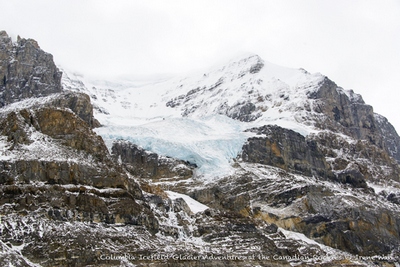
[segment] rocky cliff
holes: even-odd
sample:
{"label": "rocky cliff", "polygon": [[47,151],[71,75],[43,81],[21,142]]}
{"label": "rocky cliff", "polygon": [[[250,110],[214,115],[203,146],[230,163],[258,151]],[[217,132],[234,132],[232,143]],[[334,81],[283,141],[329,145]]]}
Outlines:
{"label": "rocky cliff", "polygon": [[5,31],[0,31],[0,80],[0,107],[27,98],[45,96],[55,93],[61,92],[62,88],[60,81],[62,74],[57,68],[53,61],[52,55],[41,50],[36,40],[19,38],[14,44]]}
{"label": "rocky cliff", "polygon": [[356,139],[366,140],[384,150],[391,156],[400,162],[399,146],[400,142],[400,138],[392,125],[384,117],[373,112],[373,107],[365,103],[360,95],[356,94],[352,91],[346,91],[339,87],[332,81],[326,77],[321,83],[317,91],[309,94],[309,98],[317,100],[314,106],[314,111],[325,115],[325,119],[321,120],[319,127],[348,135]]}
{"label": "rocky cliff", "polygon": [[323,178],[327,178],[333,176],[327,163],[324,154],[320,151],[316,142],[311,140],[306,140],[306,138],[300,134],[291,130],[288,130],[278,126],[268,126],[270,125],[259,128],[248,129],[249,131],[256,132],[260,137],[249,138],[245,145],[243,146],[241,158],[247,162],[258,163],[278,167],[285,170],[289,170],[309,176],[317,176]]}
{"label": "rocky cliff", "polygon": [[193,176],[193,171],[196,166],[184,161],[166,157],[159,156],[158,154],[147,151],[129,142],[120,140],[114,143],[112,147],[112,155],[116,161],[120,161],[124,164],[126,169],[134,176],[144,178],[149,178],[154,180],[163,178],[166,179],[170,178],[179,179],[187,179]]}

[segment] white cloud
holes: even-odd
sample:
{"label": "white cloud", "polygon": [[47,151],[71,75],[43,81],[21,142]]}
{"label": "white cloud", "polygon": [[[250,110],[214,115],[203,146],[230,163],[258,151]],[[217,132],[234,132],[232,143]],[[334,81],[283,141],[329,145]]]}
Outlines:
{"label": "white cloud", "polygon": [[57,63],[82,72],[101,75],[131,74],[147,74],[171,72],[184,72],[209,66],[239,52],[255,52],[268,61],[290,67],[302,67],[311,72],[320,72],[328,76],[341,86],[361,93],[366,101],[374,106],[376,111],[387,117],[400,130],[400,119],[397,115],[397,88],[400,83],[400,54],[397,49],[400,45],[400,2],[393,0],[355,0],[351,1],[341,0],[330,1],[310,0],[251,0],[245,1],[229,0],[171,0],[167,1],[157,0],[142,1],[62,0],[12,1],[0,0],[2,11],[0,26],[12,35],[36,39],[43,49],[53,54]]}

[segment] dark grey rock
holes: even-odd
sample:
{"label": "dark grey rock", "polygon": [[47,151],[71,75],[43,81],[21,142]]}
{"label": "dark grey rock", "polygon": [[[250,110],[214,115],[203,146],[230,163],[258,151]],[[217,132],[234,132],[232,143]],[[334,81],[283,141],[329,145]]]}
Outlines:
{"label": "dark grey rock", "polygon": [[245,103],[239,103],[233,106],[228,108],[226,111],[226,115],[231,118],[234,119],[247,122],[253,121],[260,117],[261,115],[262,114],[256,112],[256,107],[253,103],[249,102]]}
{"label": "dark grey rock", "polygon": [[340,171],[338,174],[338,180],[342,183],[346,184],[350,184],[355,187],[367,188],[367,184],[365,180],[364,176],[359,170],[355,169],[345,169],[347,170]]}
{"label": "dark grey rock", "polygon": [[129,172],[136,176],[155,179],[176,177],[179,179],[186,179],[192,177],[194,168],[197,166],[183,160],[179,160],[168,157],[164,157],[152,152],[147,151],[140,147],[127,141],[120,140],[113,143],[112,150],[112,155],[115,160],[120,160],[125,166]]}
{"label": "dark grey rock", "polygon": [[258,73],[264,66],[264,64],[260,58],[259,60],[256,64],[252,65],[250,69],[250,73],[253,74]]}
{"label": "dark grey rock", "polygon": [[249,138],[242,148],[241,158],[246,162],[259,163],[273,166],[281,168],[285,170],[290,170],[309,176],[315,175],[327,178],[333,178],[334,176],[326,162],[325,157],[321,152],[315,142],[311,140],[307,141],[305,137],[296,132],[277,126],[269,125],[258,128],[255,128],[248,130],[256,133],[260,135],[266,135],[266,137],[255,137]]}
{"label": "dark grey rock", "polygon": [[57,68],[53,61],[52,55],[41,50],[36,41],[29,39],[24,39],[18,38],[17,43],[12,43],[11,39],[6,32],[2,31],[0,33],[0,107],[15,102],[32,97],[39,97],[61,92],[62,91],[61,80],[62,73]]}
{"label": "dark grey rock", "polygon": [[327,116],[327,120],[320,121],[317,125],[321,128],[343,133],[357,139],[367,140],[372,144],[384,150],[391,156],[400,162],[400,138],[392,125],[382,116],[374,113],[372,106],[365,104],[361,96],[350,90],[346,93],[333,82],[326,77],[319,86],[318,90],[309,94],[309,98],[317,100],[314,106],[314,111],[321,113]]}

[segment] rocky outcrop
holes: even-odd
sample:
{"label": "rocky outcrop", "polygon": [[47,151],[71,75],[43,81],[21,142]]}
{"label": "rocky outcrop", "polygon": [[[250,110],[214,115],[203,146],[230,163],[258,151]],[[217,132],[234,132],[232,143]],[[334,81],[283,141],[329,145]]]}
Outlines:
{"label": "rocky outcrop", "polygon": [[42,108],[31,112],[23,109],[20,113],[25,115],[25,119],[30,121],[32,125],[37,127],[37,130],[55,139],[59,140],[62,144],[78,150],[82,150],[93,155],[101,159],[105,157],[108,154],[107,149],[101,137],[90,130],[89,131],[88,124],[79,118],[73,113],[62,109],[46,108]]}
{"label": "rocky outcrop", "polygon": [[260,57],[256,56],[257,60],[256,63],[251,66],[249,71],[252,75],[253,74],[260,72],[260,70],[264,67],[264,63],[262,59]]}
{"label": "rocky outcrop", "polygon": [[400,138],[392,124],[384,117],[380,115],[375,113],[374,116],[377,127],[383,139],[385,149],[388,153],[390,155],[397,160],[398,163],[400,163]]}
{"label": "rocky outcrop", "polygon": [[[158,231],[158,224],[151,212],[139,205],[128,191],[122,188],[118,189],[102,189],[96,188],[86,185],[74,185],[70,184],[66,185],[54,184],[50,182],[47,184],[43,184],[31,182],[31,184],[5,185],[0,188],[2,195],[1,201],[2,205],[14,205],[13,210],[18,213],[35,212],[41,214],[54,221],[85,222],[114,224],[117,223],[139,225],[145,225],[153,231]],[[8,210],[6,214],[11,214]]]}
{"label": "rocky outcrop", "polygon": [[[21,183],[25,184],[40,182],[51,184],[68,185],[84,185],[93,186],[99,188],[124,188],[128,185],[126,179],[117,172],[108,169],[100,170],[94,166],[89,166],[85,164],[79,164],[72,162],[56,162],[41,160],[20,160],[12,162],[0,162],[0,172],[3,174],[0,180],[1,184],[16,184]],[[132,185],[135,190],[131,192],[137,197],[141,197],[141,192]]]}
{"label": "rocky outcrop", "polygon": [[370,181],[386,181],[391,180],[400,181],[400,167],[397,161],[393,158],[384,150],[365,140],[359,140],[349,139],[348,137],[329,131],[323,131],[309,136],[307,137],[317,143],[320,151],[324,154],[333,172],[337,175],[338,181],[345,182],[347,179],[352,185],[353,181],[358,184],[357,179],[362,183],[362,187],[365,187],[365,182],[361,182],[361,180]]}
{"label": "rocky outcrop", "polygon": [[[377,130],[372,107],[370,105],[366,105],[361,96],[351,91],[345,91],[337,86],[335,83],[327,78],[325,78],[321,83],[316,91],[309,95],[309,98],[319,100],[314,108],[314,111],[324,114],[334,123],[348,135],[358,139],[363,139],[374,140],[375,131]],[[327,125],[329,128],[335,125]]]}
{"label": "rocky outcrop", "polygon": [[289,170],[309,176],[315,175],[321,177],[328,178],[332,178],[333,174],[330,170],[329,166],[326,162],[324,154],[319,149],[315,141],[308,140],[303,136],[296,132],[273,125],[269,125],[259,128],[255,128],[248,130],[256,133],[261,136],[249,138],[242,148],[241,158],[246,162],[257,163],[278,167],[285,170]]}
{"label": "rocky outcrop", "polygon": [[244,217],[252,215],[251,204],[252,199],[251,192],[257,186],[253,174],[245,172],[238,175],[235,174],[221,179],[216,183],[212,183],[202,188],[188,188],[187,193],[193,198],[213,209],[228,212],[231,214],[235,214],[239,217]]}
{"label": "rocky outcrop", "polygon": [[88,95],[83,93],[65,91],[57,96],[57,97],[46,103],[46,106],[53,107],[57,107],[70,109],[74,113],[89,125],[90,128],[100,127],[100,123],[94,118],[93,111],[93,106]]}
{"label": "rocky outcrop", "polygon": [[57,93],[62,91],[61,80],[62,73],[57,68],[53,61],[52,55],[41,50],[37,42],[31,39],[18,38],[17,42],[13,43],[11,39],[5,31],[0,31],[0,107],[27,98],[45,96],[52,94]]}
{"label": "rocky outcrop", "polygon": [[[27,205],[26,201],[30,202],[29,207],[35,210],[40,206],[50,202],[49,208],[58,208],[57,215],[51,211],[52,219],[73,220],[76,216],[85,221],[92,221],[95,217],[98,222],[117,223],[144,223],[152,229],[157,229],[157,222],[149,209],[142,205],[137,204],[136,200],[144,199],[141,190],[137,184],[127,176],[123,168],[112,160],[102,139],[91,130],[88,124],[71,111],[57,108],[43,107],[43,108],[15,111],[9,113],[0,120],[2,127],[2,135],[6,135],[11,145],[9,154],[20,155],[12,161],[0,161],[0,176],[1,188],[4,192],[2,199],[3,203],[25,203],[24,205],[14,207],[18,210]],[[57,146],[56,155],[51,155],[52,151],[43,150],[43,154],[35,155],[34,151],[29,151],[27,156],[24,151],[26,146],[39,146],[53,143]],[[43,136],[44,142],[33,137],[39,133]],[[152,218],[151,220],[141,221],[142,213],[147,214],[145,218]],[[43,183],[47,186],[32,186],[32,184]],[[71,215],[83,211],[85,215]],[[34,202],[39,202],[35,208]],[[53,202],[58,204],[52,206]],[[115,201],[115,197],[119,198]]]}
{"label": "rocky outcrop", "polygon": [[308,97],[317,101],[314,105],[314,111],[324,114],[328,119],[320,121],[316,126],[322,129],[328,129],[335,132],[343,133],[357,139],[366,140],[372,144],[386,151],[391,156],[400,162],[400,138],[391,124],[384,117],[374,113],[372,106],[365,104],[361,96],[353,92],[352,90],[346,91],[339,87],[332,81],[326,77],[321,83],[316,91],[311,93]]}
{"label": "rocky outcrop", "polygon": [[[329,190],[322,193],[318,190],[313,190],[308,193],[306,202],[313,213],[309,218],[305,218],[296,226],[298,230],[313,238],[320,240],[325,244],[332,247],[338,247],[353,254],[370,255],[388,254],[399,245],[400,222],[400,218],[396,212],[382,207],[375,207],[371,204],[367,202],[361,201],[357,198],[345,197],[341,200],[339,196],[335,195],[333,192],[329,194]],[[317,219],[316,213],[324,219]],[[345,202],[350,201],[351,205]]]}
{"label": "rocky outcrop", "polygon": [[256,105],[250,102],[240,102],[242,103],[238,103],[233,106],[227,108],[226,113],[227,114],[224,114],[233,119],[240,120],[238,121],[250,122],[255,120],[261,116],[261,113],[257,112],[256,111]]}
{"label": "rocky outcrop", "polygon": [[82,150],[100,158],[107,155],[107,149],[101,137],[90,130],[89,125],[75,114],[70,111],[63,109],[47,107],[33,109],[23,109],[16,111],[12,111],[0,117],[0,124],[2,128],[1,134],[7,136],[9,142],[13,142],[13,146],[20,144],[28,144],[32,142],[30,136],[33,127],[35,130],[58,140],[64,145],[78,150]]}
{"label": "rocky outcrop", "polygon": [[147,151],[127,141],[118,141],[113,143],[112,150],[112,155],[115,160],[122,162],[131,174],[138,177],[155,179],[168,178],[186,179],[193,176],[193,171],[196,166],[188,162],[167,157],[160,156],[155,153]]}

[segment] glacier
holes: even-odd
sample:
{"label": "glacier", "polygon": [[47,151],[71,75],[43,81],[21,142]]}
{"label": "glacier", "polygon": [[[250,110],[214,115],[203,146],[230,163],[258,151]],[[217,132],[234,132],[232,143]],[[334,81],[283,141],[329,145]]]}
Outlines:
{"label": "glacier", "polygon": [[127,140],[142,147],[143,149],[154,152],[160,155],[167,156],[187,161],[197,165],[196,177],[202,177],[205,179],[227,174],[231,173],[231,162],[239,153],[244,143],[253,133],[244,132],[244,125],[238,121],[226,117],[221,115],[214,115],[202,119],[180,118],[168,118],[139,125],[128,126],[114,125],[110,125],[94,129],[102,137],[110,149],[113,141],[120,139]]}
{"label": "glacier", "polygon": [[[83,91],[89,95],[94,106],[95,116],[103,126],[94,130],[104,139],[110,151],[113,141],[120,139],[127,140],[143,148],[161,155],[184,160],[197,165],[195,177],[205,181],[215,179],[215,177],[229,175],[232,170],[232,162],[239,154],[243,145],[254,133],[244,132],[249,128],[272,124],[278,125],[298,132],[304,136],[318,132],[313,126],[303,122],[308,112],[299,110],[309,100],[307,96],[326,77],[318,73],[311,74],[301,69],[285,68],[265,61],[253,54],[247,54],[233,60],[222,66],[186,76],[150,81],[122,79],[110,81],[100,80],[69,72],[64,70],[63,83],[64,89]],[[255,103],[255,120],[245,121],[236,119],[229,115],[241,113],[246,103]],[[290,101],[284,100],[290,97]]]}

